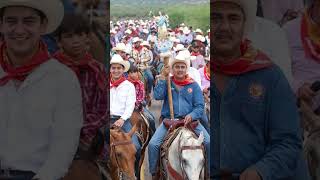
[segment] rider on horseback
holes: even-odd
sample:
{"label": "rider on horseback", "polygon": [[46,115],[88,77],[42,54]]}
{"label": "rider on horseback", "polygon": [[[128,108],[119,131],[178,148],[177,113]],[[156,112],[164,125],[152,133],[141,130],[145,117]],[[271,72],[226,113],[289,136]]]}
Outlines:
{"label": "rider on horseback", "polygon": [[[154,95],[155,99],[160,100],[164,100],[162,109],[161,114],[162,119],[170,119],[169,102],[167,94],[167,86],[166,77],[169,76],[170,69],[172,70],[173,76],[171,79],[172,87],[172,96],[174,112],[174,118],[183,119],[186,124],[190,123],[191,121],[195,121],[201,118],[203,114],[204,110],[204,101],[201,90],[198,84],[192,79],[187,75],[187,71],[190,65],[190,61],[186,60],[185,56],[181,52],[176,58],[171,60],[170,65],[165,67],[160,75],[156,86],[154,90]],[[149,143],[149,169],[154,179],[156,179],[157,173],[157,162],[159,159],[160,151],[160,147],[163,142],[163,140],[167,133],[167,129],[162,122],[156,131]],[[202,131],[204,135],[204,141],[206,152],[208,162],[209,158],[209,151],[210,137],[204,127],[199,123],[194,130],[198,136]]]}
{"label": "rider on horseback", "polygon": [[[112,125],[118,127],[122,128],[124,132],[128,133],[131,130],[132,126],[129,119],[133,112],[135,106],[136,98],[136,94],[134,85],[127,80],[126,80],[124,76],[124,72],[128,72],[130,65],[128,61],[124,61],[121,56],[116,54],[112,58],[110,62],[111,66],[110,67],[111,78],[110,87],[110,113],[111,115],[110,120]],[[132,141],[134,144],[137,151],[136,154],[136,166],[135,164],[136,173],[139,173],[138,169],[140,156],[141,146],[139,142],[138,137],[134,134],[132,137]]]}

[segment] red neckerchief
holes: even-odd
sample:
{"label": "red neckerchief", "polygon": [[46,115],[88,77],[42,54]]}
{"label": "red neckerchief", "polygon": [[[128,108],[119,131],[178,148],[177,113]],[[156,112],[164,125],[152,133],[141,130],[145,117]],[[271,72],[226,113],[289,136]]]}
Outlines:
{"label": "red neckerchief", "polygon": [[319,63],[320,63],[320,29],[319,31],[320,26],[312,22],[309,12],[309,9],[307,9],[304,14],[302,18],[301,25],[301,38],[306,57],[307,57],[314,60]]}
{"label": "red neckerchief", "polygon": [[212,64],[212,68],[213,72],[219,72],[226,75],[238,75],[245,74],[245,73],[269,67],[273,64],[269,57],[260,51],[255,49],[251,46],[251,42],[249,40],[245,40],[241,45],[241,48],[240,46],[242,56],[235,60],[231,63],[227,64],[222,63],[213,59],[211,62]]}
{"label": "red neckerchief", "polygon": [[204,69],[204,74],[205,80],[206,78],[209,82],[210,80],[210,73],[207,72],[207,66],[205,66]]}
{"label": "red neckerchief", "polygon": [[202,54],[199,52],[193,52],[192,51],[191,56],[198,56]]}
{"label": "red neckerchief", "polygon": [[13,80],[24,81],[29,74],[36,68],[41,64],[49,60],[50,58],[49,51],[48,53],[47,46],[42,42],[39,43],[39,48],[38,52],[31,57],[27,62],[26,60],[27,63],[19,67],[15,68],[11,63],[6,53],[7,52],[7,48],[5,43],[0,44],[0,64],[2,68],[7,74],[3,77],[1,77],[0,82],[0,86],[1,86],[5,85],[8,81]]}
{"label": "red neckerchief", "polygon": [[110,81],[110,88],[114,88],[113,87],[117,88],[120,84],[126,80],[127,79],[123,76],[117,80],[115,82],[112,77],[111,75],[110,78],[111,76]]}
{"label": "red neckerchief", "polygon": [[135,86],[140,84],[140,80],[139,79],[135,80],[130,77],[128,77],[127,80],[133,84],[135,85],[133,86]]}
{"label": "red neckerchief", "polygon": [[99,87],[103,92],[106,88],[107,80],[104,72],[100,70],[96,63],[97,63],[89,53],[86,53],[84,57],[84,58],[79,61],[75,61],[69,56],[62,52],[58,52],[54,54],[54,58],[71,68],[77,75],[79,79],[81,69],[82,70],[87,70],[89,69],[93,71],[95,75],[95,78],[98,84]]}
{"label": "red neckerchief", "polygon": [[134,50],[137,50],[139,53],[143,48],[143,46],[139,46],[138,48],[134,47]]}
{"label": "red neckerchief", "polygon": [[183,81],[179,81],[174,78],[174,76],[171,77],[172,80],[176,85],[181,86],[185,86],[190,84],[194,82],[194,81],[191,77],[190,78],[187,74],[186,77]]}

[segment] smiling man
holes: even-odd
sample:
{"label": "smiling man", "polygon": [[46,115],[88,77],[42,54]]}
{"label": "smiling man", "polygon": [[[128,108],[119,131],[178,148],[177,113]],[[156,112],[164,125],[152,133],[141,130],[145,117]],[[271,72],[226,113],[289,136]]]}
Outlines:
{"label": "smiling man", "polygon": [[292,179],[297,162],[297,160],[300,155],[302,146],[301,141],[301,131],[299,125],[299,120],[294,95],[285,77],[279,68],[273,64],[269,57],[259,50],[252,46],[251,42],[247,38],[249,34],[253,32],[257,4],[256,0],[214,0],[211,5],[211,13],[213,32],[213,44],[212,63],[214,75],[212,88],[213,92],[211,97],[213,104],[211,134],[213,138],[212,149],[212,165],[211,174],[213,179],[228,178],[232,176],[240,176],[240,180],[267,180]]}
{"label": "smiling man", "polygon": [[26,0],[22,1],[6,0],[0,1],[0,29],[3,36],[3,41],[0,48],[0,144],[1,178],[7,178],[9,174],[12,180],[21,179],[27,180],[31,179],[52,180],[56,180],[64,176],[67,171],[75,153],[78,143],[83,116],[82,115],[81,90],[76,76],[66,67],[50,57],[47,48],[44,43],[40,40],[42,35],[49,33],[55,30],[60,23],[63,17],[63,6],[60,1],[46,1]]}

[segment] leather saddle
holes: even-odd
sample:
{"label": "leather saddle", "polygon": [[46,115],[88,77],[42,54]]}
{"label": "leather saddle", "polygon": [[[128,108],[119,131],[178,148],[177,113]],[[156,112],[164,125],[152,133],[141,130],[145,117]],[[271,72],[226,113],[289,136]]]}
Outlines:
{"label": "leather saddle", "polygon": [[169,128],[169,131],[172,131],[180,127],[186,126],[189,130],[194,131],[194,129],[198,126],[199,122],[198,120],[190,122],[189,124],[185,125],[184,120],[184,119],[173,120],[165,118],[163,121],[163,123],[168,130]]}

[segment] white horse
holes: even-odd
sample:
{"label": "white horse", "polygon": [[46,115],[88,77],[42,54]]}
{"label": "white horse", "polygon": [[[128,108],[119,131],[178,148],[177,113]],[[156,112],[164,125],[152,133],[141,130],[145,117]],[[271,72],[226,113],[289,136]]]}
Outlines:
{"label": "white horse", "polygon": [[199,138],[196,138],[195,134],[191,131],[185,128],[181,128],[180,131],[168,149],[168,161],[164,158],[162,159],[162,163],[166,172],[166,178],[164,179],[171,180],[177,179],[190,180],[205,180],[205,166],[206,162],[204,149],[202,145],[204,138],[203,134],[201,131]]}

